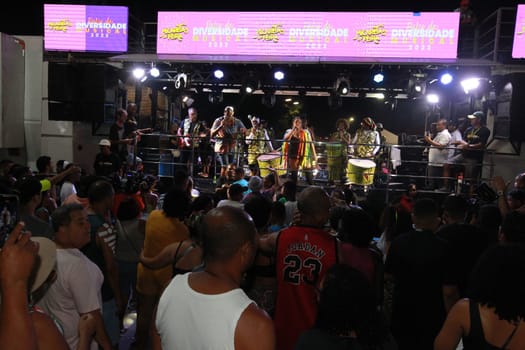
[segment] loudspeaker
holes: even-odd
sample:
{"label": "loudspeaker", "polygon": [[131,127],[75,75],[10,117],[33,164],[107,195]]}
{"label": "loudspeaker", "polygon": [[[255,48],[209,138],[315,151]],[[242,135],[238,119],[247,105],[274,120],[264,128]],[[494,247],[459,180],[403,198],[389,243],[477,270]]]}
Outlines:
{"label": "loudspeaker", "polygon": [[116,105],[118,97],[118,75],[116,69],[105,64],[71,63],[48,62],[48,111],[50,120],[85,121],[104,121],[106,114],[108,110],[107,106],[112,106]]}
{"label": "loudspeaker", "polygon": [[77,88],[79,72],[79,66],[68,63],[63,63],[49,62],[48,67],[48,99],[51,101],[77,101],[80,97],[80,90]]}
{"label": "loudspeaker", "polygon": [[525,141],[525,132],[523,132],[525,125],[525,110],[523,101],[525,100],[525,73],[514,73],[503,76],[500,80],[497,88],[495,124],[493,134],[495,138],[508,139],[511,141]]}

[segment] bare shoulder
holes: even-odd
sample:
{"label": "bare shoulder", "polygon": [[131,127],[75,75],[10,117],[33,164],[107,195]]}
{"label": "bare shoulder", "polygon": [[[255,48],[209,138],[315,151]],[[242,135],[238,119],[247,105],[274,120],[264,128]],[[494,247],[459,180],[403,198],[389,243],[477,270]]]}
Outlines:
{"label": "bare shoulder", "polygon": [[244,349],[263,350],[275,349],[275,335],[273,321],[265,311],[257,306],[255,303],[251,303],[244,311],[239,319],[235,332],[235,349],[240,350]]}

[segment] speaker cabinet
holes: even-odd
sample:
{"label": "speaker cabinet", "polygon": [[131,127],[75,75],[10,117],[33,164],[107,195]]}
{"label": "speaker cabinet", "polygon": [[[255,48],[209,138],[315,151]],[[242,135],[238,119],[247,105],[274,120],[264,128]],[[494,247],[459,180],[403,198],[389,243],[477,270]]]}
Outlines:
{"label": "speaker cabinet", "polygon": [[501,78],[497,88],[496,111],[494,126],[494,138],[499,139],[503,139],[513,141],[525,141],[525,105],[523,101],[525,100],[525,73],[515,73],[506,75]]}
{"label": "speaker cabinet", "polygon": [[[48,69],[48,108],[50,120],[87,121],[103,121],[107,118],[106,113],[112,109],[107,106],[115,106],[117,102],[118,76],[116,69],[105,64],[71,63],[53,62],[49,62]],[[114,115],[109,118],[113,119]]]}

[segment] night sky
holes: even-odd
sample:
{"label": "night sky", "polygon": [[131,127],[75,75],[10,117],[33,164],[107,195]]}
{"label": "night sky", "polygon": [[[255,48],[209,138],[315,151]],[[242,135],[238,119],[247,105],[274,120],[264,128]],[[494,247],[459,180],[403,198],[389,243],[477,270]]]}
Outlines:
{"label": "night sky", "polygon": [[[233,10],[250,11],[451,11],[459,6],[459,0],[423,1],[395,0],[358,1],[346,0],[301,1],[297,0],[266,0],[258,2],[247,2],[243,4],[239,0],[233,1],[202,0],[198,1],[138,0],[127,1],[45,1],[49,3],[107,5],[124,5],[129,7],[130,14],[145,22],[155,22],[157,11],[218,10],[229,11]],[[0,11],[0,32],[15,35],[43,35],[43,1],[33,1],[24,3],[25,9],[12,11],[6,10]],[[472,7],[481,19],[500,7],[510,6],[514,7],[519,2],[515,0],[471,0]]]}

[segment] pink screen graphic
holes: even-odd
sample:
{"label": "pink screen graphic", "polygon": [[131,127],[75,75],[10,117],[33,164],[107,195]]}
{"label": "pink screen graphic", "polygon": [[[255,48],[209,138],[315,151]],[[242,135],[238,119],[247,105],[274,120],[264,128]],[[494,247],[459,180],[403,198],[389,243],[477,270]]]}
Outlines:
{"label": "pink screen graphic", "polygon": [[525,58],[525,5],[518,5],[517,10],[516,22],[515,26],[514,39],[512,53],[512,58]]}
{"label": "pink screen graphic", "polygon": [[459,13],[455,12],[412,13],[408,12],[364,12],[360,13],[294,12],[158,12],[157,47],[157,54],[231,55],[284,56],[360,57],[381,58],[457,58],[457,53],[459,22]]}
{"label": "pink screen graphic", "polygon": [[47,50],[70,51],[127,52],[128,30],[128,7],[119,6],[63,5],[44,4],[44,48]]}

